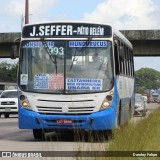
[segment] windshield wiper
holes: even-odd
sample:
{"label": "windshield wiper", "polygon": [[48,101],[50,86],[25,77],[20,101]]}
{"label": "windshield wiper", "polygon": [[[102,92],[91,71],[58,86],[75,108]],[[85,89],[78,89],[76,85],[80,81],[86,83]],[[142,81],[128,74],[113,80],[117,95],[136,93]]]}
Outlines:
{"label": "windshield wiper", "polygon": [[[87,41],[86,39],[86,41],[82,47],[80,47],[82,48],[78,50],[81,52],[84,51],[89,45],[89,44],[92,39],[90,38],[89,37]],[[76,56],[78,56],[80,54],[77,55],[77,48],[75,51],[74,57],[72,61],[72,63],[70,67],[70,72],[73,66],[73,63],[78,60],[79,57],[76,58]]]}
{"label": "windshield wiper", "polygon": [[41,39],[43,45],[50,58],[55,65],[56,71],[56,75],[57,73],[57,57],[55,54],[53,58],[53,56],[50,50],[50,49],[47,44],[45,40],[43,39]]}

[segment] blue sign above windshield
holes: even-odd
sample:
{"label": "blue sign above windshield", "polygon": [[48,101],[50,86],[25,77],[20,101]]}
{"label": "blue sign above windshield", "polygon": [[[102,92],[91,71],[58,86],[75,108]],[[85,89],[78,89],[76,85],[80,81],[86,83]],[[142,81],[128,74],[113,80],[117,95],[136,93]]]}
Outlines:
{"label": "blue sign above windshield", "polygon": [[26,41],[28,42],[23,42],[23,48],[33,48],[46,47],[53,47],[54,46],[54,42],[52,41],[45,41],[45,43],[44,43],[40,41]]}
{"label": "blue sign above windshield", "polygon": [[88,41],[90,42],[84,41],[70,41],[69,43],[69,47],[107,47],[107,42],[105,41]]}

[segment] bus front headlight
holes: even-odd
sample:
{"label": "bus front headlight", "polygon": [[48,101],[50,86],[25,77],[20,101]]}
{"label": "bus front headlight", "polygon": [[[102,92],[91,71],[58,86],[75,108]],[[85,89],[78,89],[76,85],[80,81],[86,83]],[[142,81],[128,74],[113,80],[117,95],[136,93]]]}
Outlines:
{"label": "bus front headlight", "polygon": [[26,96],[22,95],[20,95],[20,99],[19,97],[21,104],[21,106],[27,109],[31,110],[31,108],[28,100]]}
{"label": "bus front headlight", "polygon": [[100,110],[104,110],[110,107],[113,99],[113,91],[111,91],[110,94],[106,95],[106,96],[101,106]]}
{"label": "bus front headlight", "polygon": [[104,100],[101,106],[100,110],[102,110],[107,109],[110,105],[110,103],[108,101]]}

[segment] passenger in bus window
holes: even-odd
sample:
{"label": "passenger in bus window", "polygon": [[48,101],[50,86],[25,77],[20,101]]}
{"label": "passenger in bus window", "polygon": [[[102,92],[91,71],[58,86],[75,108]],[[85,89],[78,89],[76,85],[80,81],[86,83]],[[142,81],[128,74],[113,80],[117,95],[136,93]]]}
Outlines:
{"label": "passenger in bus window", "polygon": [[92,68],[90,71],[89,75],[91,75],[89,76],[96,79],[100,77],[100,72],[102,68],[103,62],[103,60],[101,56],[97,53],[93,53],[92,58],[92,60],[90,64],[89,68]]}
{"label": "passenger in bus window", "polygon": [[[34,77],[35,74],[43,73],[46,74],[47,72],[47,67],[45,63],[45,61],[44,54],[42,52],[39,52],[41,50],[36,50],[34,58],[33,67],[32,73]],[[41,53],[41,57],[40,54],[40,53]]]}
{"label": "passenger in bus window", "polygon": [[93,63],[93,67],[99,70],[100,69],[102,64],[102,60],[100,56],[99,57],[98,53],[95,53],[92,57],[93,62],[91,63]]}
{"label": "passenger in bus window", "polygon": [[94,63],[95,62],[96,63],[101,61],[100,56],[99,57],[98,53],[94,53],[92,57]]}

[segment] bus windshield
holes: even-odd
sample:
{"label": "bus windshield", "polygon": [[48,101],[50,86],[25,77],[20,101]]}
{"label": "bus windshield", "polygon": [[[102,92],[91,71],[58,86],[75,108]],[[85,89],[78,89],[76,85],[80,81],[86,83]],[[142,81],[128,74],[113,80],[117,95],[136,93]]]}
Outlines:
{"label": "bus windshield", "polygon": [[108,90],[113,87],[113,73],[112,50],[112,45],[111,41],[102,40],[94,41],[82,41],[68,40],[64,41],[60,40],[55,40],[51,41],[23,41],[21,44],[20,60],[19,67],[19,81],[18,79],[19,86],[22,90],[30,92],[47,93],[56,93],[60,94],[75,93],[80,93],[103,92]]}

